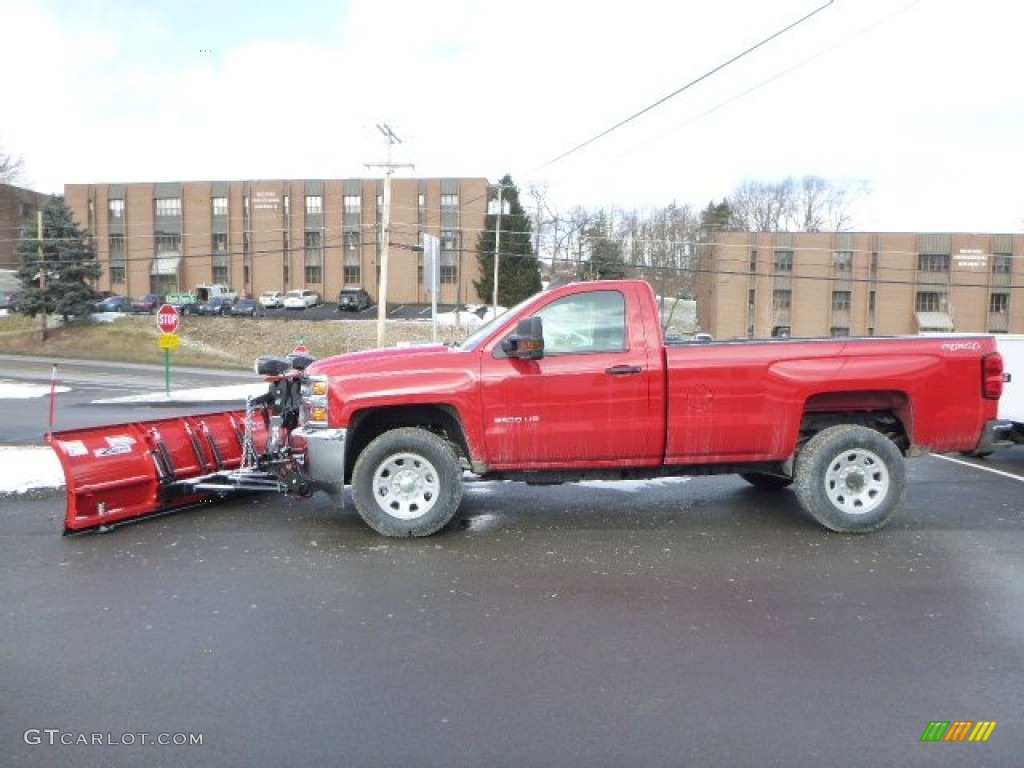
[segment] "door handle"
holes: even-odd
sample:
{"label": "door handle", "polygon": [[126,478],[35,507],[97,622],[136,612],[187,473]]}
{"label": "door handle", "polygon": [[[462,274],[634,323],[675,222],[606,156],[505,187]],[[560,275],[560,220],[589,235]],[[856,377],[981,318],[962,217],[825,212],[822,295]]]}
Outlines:
{"label": "door handle", "polygon": [[616,365],[606,369],[606,373],[613,375],[628,375],[641,373],[644,369],[640,366]]}

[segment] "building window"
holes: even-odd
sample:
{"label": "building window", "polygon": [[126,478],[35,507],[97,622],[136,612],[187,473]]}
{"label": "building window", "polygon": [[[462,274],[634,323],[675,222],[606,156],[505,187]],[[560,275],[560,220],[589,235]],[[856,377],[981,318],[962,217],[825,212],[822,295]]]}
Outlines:
{"label": "building window", "polygon": [[307,195],[305,198],[305,211],[306,215],[316,215],[322,213],[322,197],[318,195]]}
{"label": "building window", "polygon": [[456,194],[443,194],[440,196],[441,216],[441,220],[440,225],[442,229],[457,229],[459,226],[459,196]]}
{"label": "building window", "polygon": [[287,219],[290,215],[290,195],[285,194],[283,197],[283,207],[284,217]]}
{"label": "building window", "polygon": [[343,277],[345,285],[361,285],[361,241],[360,230],[348,230],[343,233],[344,253],[344,260]]}
{"label": "building window", "polygon": [[918,259],[918,271],[925,272],[938,272],[947,273],[950,269],[950,256],[947,254],[919,254]]}
{"label": "building window", "polygon": [[849,337],[850,333],[849,327],[841,326],[834,326],[830,328],[830,337]]}
{"label": "building window", "polygon": [[459,232],[455,230],[443,230],[440,234],[439,280],[441,284],[455,284],[457,280],[460,248],[459,239]]}
{"label": "building window", "polygon": [[915,307],[915,311],[920,312],[944,312],[946,307],[946,294],[938,292],[923,291],[916,294]]}
{"label": "building window", "polygon": [[422,230],[426,225],[426,195],[419,192],[418,199],[417,215],[418,227]]}
{"label": "building window", "polygon": [[851,304],[851,291],[832,291],[832,311],[849,311]]}
{"label": "building window", "polygon": [[995,314],[1005,314],[1008,312],[1009,300],[1009,293],[992,293],[990,296],[989,312]]}
{"label": "building window", "polygon": [[361,197],[358,195],[345,195],[343,198],[343,227],[347,230],[359,230],[361,226]]}
{"label": "building window", "polygon": [[749,270],[752,274],[757,271],[758,253],[756,249],[752,249],[750,252],[749,263]]}
{"label": "building window", "polygon": [[228,252],[228,236],[224,233],[212,234],[211,248],[212,250],[212,281],[215,283],[229,283],[229,270],[230,258]]}
{"label": "building window", "polygon": [[833,253],[833,267],[836,272],[848,272],[852,270],[853,255],[853,251],[837,251]]}
{"label": "building window", "polygon": [[773,290],[773,310],[787,310],[791,309],[792,298],[790,290]]}
{"label": "building window", "polygon": [[111,219],[119,219],[123,217],[124,213],[124,199],[112,199],[108,201],[109,215]]}
{"label": "building window", "polygon": [[344,249],[346,253],[346,259],[350,254],[354,253],[358,255],[361,247],[361,238],[359,230],[346,230],[343,234]]}
{"label": "building window", "polygon": [[214,216],[226,216],[228,213],[228,199],[225,197],[214,197],[212,200],[212,212]]}
{"label": "building window", "polygon": [[872,278],[877,277],[878,267],[878,253],[874,251],[871,255],[870,264],[870,274]]}
{"label": "building window", "polygon": [[776,272],[792,272],[793,268],[793,250],[777,250],[774,255],[774,268]]}
{"label": "building window", "polygon": [[179,235],[159,234],[156,237],[156,253],[158,257],[175,257],[180,256],[181,239]]}
{"label": "building window", "polygon": [[155,211],[157,217],[181,217],[181,198],[155,198]]}
{"label": "building window", "polygon": [[126,267],[125,258],[125,243],[123,235],[118,234],[116,235],[110,235],[108,241],[109,249],[110,275],[112,283],[124,283]]}
{"label": "building window", "polygon": [[305,256],[304,277],[306,284],[320,284],[322,280],[322,262],[323,254],[321,233],[317,231],[306,231],[304,236]]}
{"label": "building window", "polygon": [[993,274],[1010,274],[1012,264],[1011,259],[1011,255],[1007,254],[993,254],[992,269]]}
{"label": "building window", "polygon": [[869,292],[869,312],[875,312],[876,308],[876,291],[873,290]]}

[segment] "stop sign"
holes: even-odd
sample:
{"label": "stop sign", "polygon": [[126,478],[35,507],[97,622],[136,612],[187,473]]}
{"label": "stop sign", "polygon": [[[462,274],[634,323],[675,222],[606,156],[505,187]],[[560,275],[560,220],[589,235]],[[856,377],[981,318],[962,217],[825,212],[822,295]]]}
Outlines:
{"label": "stop sign", "polygon": [[161,331],[165,333],[173,333],[179,328],[179,311],[172,305],[162,304],[156,314],[156,322]]}

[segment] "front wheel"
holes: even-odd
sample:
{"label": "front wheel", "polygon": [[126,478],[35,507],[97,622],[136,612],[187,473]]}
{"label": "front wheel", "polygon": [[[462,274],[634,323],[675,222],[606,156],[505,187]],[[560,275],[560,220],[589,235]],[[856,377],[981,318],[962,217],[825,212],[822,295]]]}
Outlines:
{"label": "front wheel", "polygon": [[398,428],[384,433],[371,442],[360,454],[353,469],[352,484],[355,505],[362,519],[377,532],[390,537],[427,536],[439,531],[454,517],[462,496],[462,470],[454,449],[447,441],[435,434],[420,428]]}
{"label": "front wheel", "polygon": [[794,475],[794,487],[800,503],[811,516],[826,528],[838,532],[868,532],[882,527],[902,503],[906,487],[905,460],[893,442],[878,432],[863,426],[846,424],[826,428],[812,437],[797,457]]}

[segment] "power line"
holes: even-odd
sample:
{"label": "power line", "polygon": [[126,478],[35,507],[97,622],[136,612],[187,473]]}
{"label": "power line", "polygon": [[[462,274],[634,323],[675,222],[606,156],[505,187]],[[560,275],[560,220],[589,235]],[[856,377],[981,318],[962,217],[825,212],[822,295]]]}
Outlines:
{"label": "power line", "polygon": [[821,6],[729,59],[682,86],[676,90],[580,144],[572,148],[543,164],[540,168],[549,166],[569,156],[615,131],[684,92],[771,41],[805,22],[832,4],[835,0],[829,0]]}

